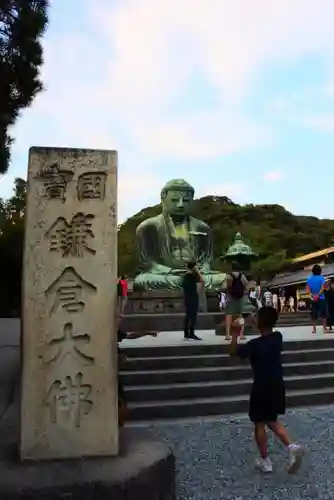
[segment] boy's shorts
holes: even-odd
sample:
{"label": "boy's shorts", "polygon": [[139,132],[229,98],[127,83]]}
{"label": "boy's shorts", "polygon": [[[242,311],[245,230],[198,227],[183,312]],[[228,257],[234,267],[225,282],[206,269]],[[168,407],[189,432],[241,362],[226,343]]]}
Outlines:
{"label": "boy's shorts", "polygon": [[314,320],[321,319],[325,319],[327,316],[326,306],[326,302],[324,299],[320,299],[317,301],[312,301],[311,304],[311,319]]}
{"label": "boy's shorts", "polygon": [[250,420],[254,423],[265,423],[277,421],[278,416],[285,414],[286,405],[284,381],[281,379],[265,382],[260,384],[254,383],[252,387],[249,406],[249,414]]}

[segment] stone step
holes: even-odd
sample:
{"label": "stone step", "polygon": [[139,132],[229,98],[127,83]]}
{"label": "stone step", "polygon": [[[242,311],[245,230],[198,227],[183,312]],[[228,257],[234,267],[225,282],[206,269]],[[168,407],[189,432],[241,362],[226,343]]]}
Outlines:
{"label": "stone step", "polygon": [[[181,344],[175,345],[159,345],[159,344],[147,346],[136,346],[130,347],[120,346],[123,352],[129,357],[149,358],[154,357],[179,356],[211,355],[228,353],[228,345],[225,343],[216,343],[208,344],[203,341],[185,341]],[[284,341],[284,351],[298,351],[318,349],[334,349],[334,338],[329,339],[325,337],[320,338],[316,338],[311,340],[292,340]]]}
{"label": "stone step", "polygon": [[[205,354],[172,356],[138,357],[128,357],[124,367],[126,371],[154,370],[159,369],[164,370],[168,370],[172,368],[181,368],[186,369],[190,368],[222,366],[236,366],[241,364],[239,360],[225,353],[217,354]],[[283,352],[283,362],[288,363],[325,361],[329,361],[333,360],[333,349],[325,348],[326,349],[294,350],[287,350]]]}
{"label": "stone step", "polygon": [[[139,330],[175,331],[182,330],[184,321],[184,313],[146,313],[142,314],[125,314],[123,321],[123,328],[128,331]],[[310,325],[310,315],[308,311],[304,312],[292,313],[282,313],[279,318],[277,325],[280,326],[299,326]],[[209,312],[205,313],[198,313],[197,330],[213,329],[218,325],[223,322],[224,318],[223,314],[219,312]]]}
{"label": "stone step", "polygon": [[[127,386],[126,389],[127,398],[130,403],[146,403],[158,401],[165,401],[179,399],[185,399],[225,397],[249,395],[252,384],[252,378],[236,380],[199,383],[179,383],[167,385],[135,386]],[[311,377],[307,376],[297,376],[285,377],[285,383],[287,390],[302,390],[321,389],[327,387],[334,387],[334,372],[332,373],[318,374]]]}
{"label": "stone step", "polygon": [[[235,366],[204,367],[200,366],[198,368],[158,370],[123,371],[119,372],[124,386],[136,385],[149,386],[162,384],[167,385],[178,383],[211,382],[214,381],[234,381],[251,378],[251,370],[248,364]],[[284,370],[285,376],[291,376],[304,375],[312,376],[318,374],[327,374],[334,373],[334,360],[314,362],[302,362],[284,364]]]}
{"label": "stone step", "polygon": [[[129,403],[129,420],[142,420],[183,418],[213,415],[218,415],[244,413],[248,412],[248,407],[249,395],[238,395],[229,397],[202,398],[178,400],[157,401],[153,401],[142,403]],[[287,407],[305,406],[314,405],[322,405],[333,404],[334,400],[333,391],[333,386],[320,389],[296,390],[287,390]]]}

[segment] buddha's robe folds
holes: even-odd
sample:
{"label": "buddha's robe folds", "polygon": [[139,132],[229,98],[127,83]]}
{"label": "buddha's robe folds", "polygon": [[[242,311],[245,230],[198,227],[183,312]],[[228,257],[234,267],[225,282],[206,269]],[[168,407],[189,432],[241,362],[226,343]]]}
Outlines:
{"label": "buddha's robe folds", "polygon": [[190,216],[186,217],[183,223],[176,226],[173,222],[171,217],[165,214],[161,214],[144,221],[137,227],[136,240],[140,273],[134,280],[134,290],[177,289],[181,287],[182,278],[188,262],[195,261],[203,277],[206,289],[221,289],[226,279],[226,274],[211,270],[210,265],[213,259],[212,234],[210,227],[204,222]]}

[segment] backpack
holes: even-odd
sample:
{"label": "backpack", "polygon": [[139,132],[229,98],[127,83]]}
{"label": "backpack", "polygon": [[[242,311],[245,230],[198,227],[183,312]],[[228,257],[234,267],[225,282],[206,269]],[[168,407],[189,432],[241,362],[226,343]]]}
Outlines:
{"label": "backpack", "polygon": [[232,274],[231,273],[232,278],[233,278],[231,286],[229,289],[229,293],[232,298],[236,300],[241,300],[244,296],[245,289],[244,285],[242,281],[242,273],[239,273],[238,277]]}

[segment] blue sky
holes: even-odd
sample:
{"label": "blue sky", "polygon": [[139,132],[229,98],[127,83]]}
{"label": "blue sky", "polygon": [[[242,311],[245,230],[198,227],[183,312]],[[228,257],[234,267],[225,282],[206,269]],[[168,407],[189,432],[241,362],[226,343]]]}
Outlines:
{"label": "blue sky", "polygon": [[0,196],[10,197],[14,178],[26,176],[28,148],[34,145],[117,149],[119,153],[119,216],[121,221],[144,206],[158,203],[160,188],[172,177],[183,177],[195,186],[197,196],[208,194],[225,195],[240,203],[280,203],[294,213],[334,218],[334,208],[331,203],[334,183],[334,59],[333,0],[281,0],[275,3],[264,0],[171,0],[167,2],[147,0],[53,0],[51,8],[49,29],[44,39],[45,59],[42,75],[46,90],[35,101],[31,108],[24,111],[13,132],[15,139],[12,164],[9,173],[0,179]]}

